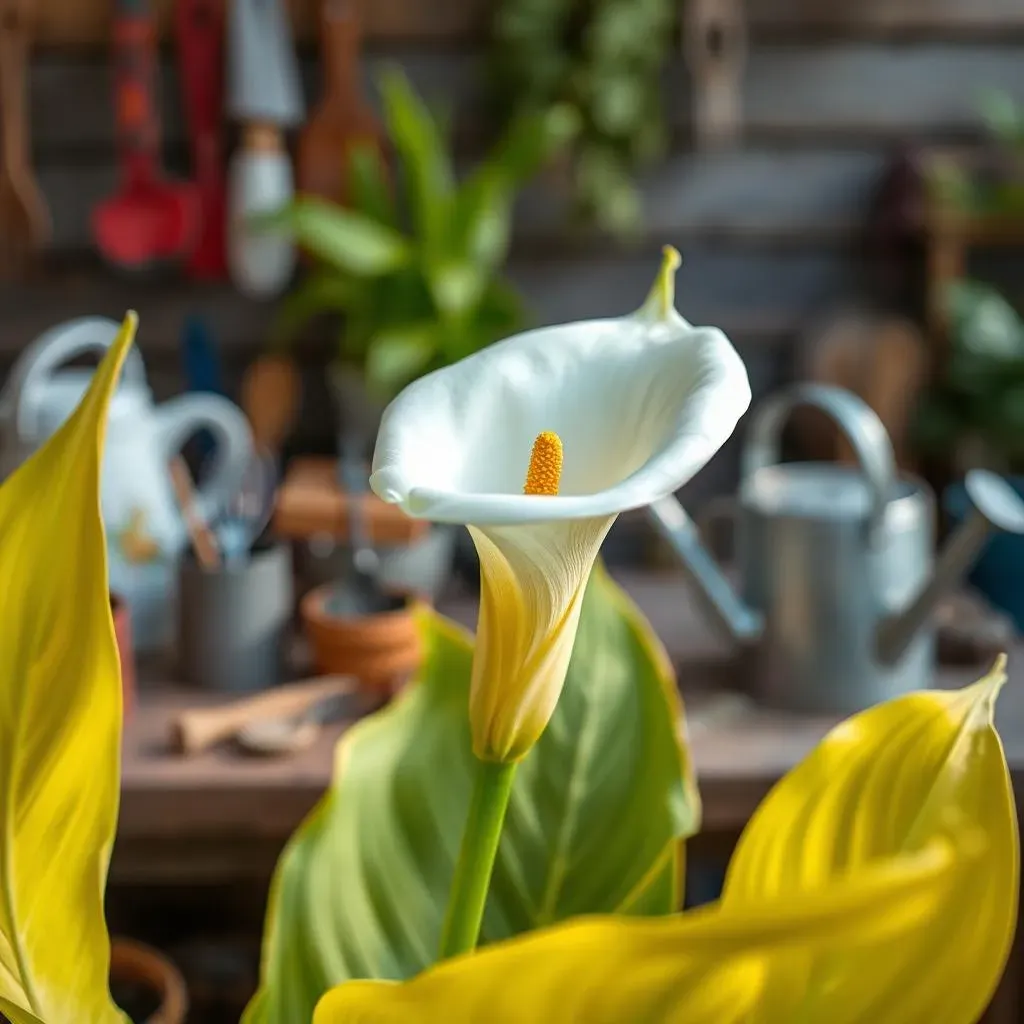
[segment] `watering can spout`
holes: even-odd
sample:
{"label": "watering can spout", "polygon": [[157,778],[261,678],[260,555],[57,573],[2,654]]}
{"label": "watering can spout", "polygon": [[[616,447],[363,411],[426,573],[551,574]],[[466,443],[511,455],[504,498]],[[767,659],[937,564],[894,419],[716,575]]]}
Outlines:
{"label": "watering can spout", "polygon": [[677,499],[670,495],[651,504],[647,510],[651,520],[660,535],[668,542],[693,586],[704,611],[715,624],[738,643],[746,645],[758,639],[762,631],[763,623],[761,615],[752,610],[737,596],[721,571],[701,543],[696,527]]}
{"label": "watering can spout", "polygon": [[992,531],[1024,534],[1024,501],[1008,483],[993,473],[975,469],[965,477],[965,488],[974,507],[967,519],[954,533],[947,543],[930,578],[903,612],[882,622],[877,631],[877,654],[882,663],[892,664],[900,658],[932,613],[939,600],[959,583],[975,563]]}

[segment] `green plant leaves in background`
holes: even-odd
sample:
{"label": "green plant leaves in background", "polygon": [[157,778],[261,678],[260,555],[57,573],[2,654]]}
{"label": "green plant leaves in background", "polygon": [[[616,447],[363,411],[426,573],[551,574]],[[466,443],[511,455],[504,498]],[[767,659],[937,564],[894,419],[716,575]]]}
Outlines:
{"label": "green plant leaves in background", "polygon": [[411,324],[391,329],[385,328],[374,335],[367,348],[365,373],[367,386],[373,394],[385,398],[399,390],[403,385],[426,369],[433,359],[438,347],[437,336],[440,329],[436,322],[430,321],[420,324]]}
{"label": "green plant leaves in background", "polygon": [[355,145],[349,155],[349,188],[351,203],[354,210],[384,225],[394,228],[398,228],[398,212],[391,189],[391,183],[380,151],[375,146]]}
{"label": "green plant leaves in background", "polygon": [[403,74],[396,70],[391,70],[382,76],[381,91],[386,120],[393,144],[401,159],[406,178],[409,213],[421,243],[429,247],[439,244],[455,184],[455,175],[444,137],[437,123]]}
{"label": "green plant leaves in background", "polygon": [[395,271],[408,263],[411,255],[407,240],[395,230],[370,218],[314,197],[302,196],[288,206],[260,220],[260,225],[267,229],[287,230],[299,246],[341,271],[359,277],[375,277]]}
{"label": "green plant leaves in background", "polygon": [[[428,652],[420,680],[391,706],[354,727],[338,745],[333,788],[292,839],[280,860],[272,889],[264,944],[261,989],[247,1011],[244,1024],[306,1024],[319,997],[332,985],[351,978],[407,978],[427,967],[436,956],[444,910],[471,789],[473,766],[467,718],[472,641],[461,629],[425,610],[422,621]],[[677,908],[680,843],[698,827],[699,801],[678,731],[681,711],[666,653],[632,603],[599,567],[587,587],[576,650],[560,703],[543,738],[519,768],[484,922],[485,943],[587,912],[662,914]]]}
{"label": "green plant leaves in background", "polygon": [[257,221],[268,230],[288,231],[299,245],[319,259],[321,266],[283,302],[277,323],[278,343],[287,341],[304,322],[321,313],[342,314],[345,320],[338,353],[341,360],[363,366],[377,397],[388,399],[419,375],[472,353],[522,328],[522,303],[500,275],[510,245],[514,199],[521,185],[579,130],[576,111],[562,104],[517,116],[486,159],[462,182],[456,181],[442,120],[433,115],[400,71],[392,69],[382,77],[381,90],[388,132],[401,164],[393,179],[378,150],[359,145],[351,151],[348,175],[351,210],[311,197],[298,197],[287,208]]}

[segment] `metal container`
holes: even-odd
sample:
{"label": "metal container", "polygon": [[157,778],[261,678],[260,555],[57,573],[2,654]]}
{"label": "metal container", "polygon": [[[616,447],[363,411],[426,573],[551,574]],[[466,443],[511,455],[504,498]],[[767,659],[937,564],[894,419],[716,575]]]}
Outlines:
{"label": "metal container", "polygon": [[[880,420],[863,401],[843,389],[803,384],[768,401],[756,414],[742,460],[742,478],[737,501],[737,563],[740,587],[738,597],[702,546],[693,523],[673,496],[651,505],[652,518],[679,557],[711,617],[729,631],[743,649],[743,676],[763,702],[789,709],[849,713],[931,683],[936,635],[930,617],[938,598],[958,582],[975,561],[992,528],[1024,533],[1024,503],[1004,480],[977,470],[966,481],[975,511],[951,539],[937,564],[933,558],[935,502],[929,487],[915,478],[897,475],[890,441]],[[828,412],[849,440],[859,464],[780,463],[780,435],[792,409],[806,403]]]}
{"label": "metal container", "polygon": [[178,634],[179,668],[183,681],[206,690],[236,692],[260,690],[281,682],[284,673],[287,637],[292,615],[293,587],[290,547],[277,543],[256,547],[248,558],[231,563],[216,571],[205,571],[189,553],[180,564]]}

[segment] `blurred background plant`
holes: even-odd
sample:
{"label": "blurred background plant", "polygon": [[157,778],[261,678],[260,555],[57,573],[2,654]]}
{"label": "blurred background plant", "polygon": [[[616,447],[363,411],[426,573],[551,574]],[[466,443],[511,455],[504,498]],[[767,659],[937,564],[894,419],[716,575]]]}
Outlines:
{"label": "blurred background plant", "polygon": [[1024,472],[1024,323],[1009,302],[993,287],[974,281],[961,281],[948,290],[951,349],[941,376],[924,396],[916,415],[915,434],[922,453],[951,456],[957,468],[982,465],[1007,472]]}
{"label": "blurred background plant", "polygon": [[968,167],[954,157],[934,161],[929,173],[929,184],[938,198],[960,211],[969,213],[1024,212],[1024,113],[1011,96],[999,90],[985,90],[979,94],[977,102],[980,117],[986,132],[988,144],[973,167]]}
{"label": "blurred background plant", "polygon": [[578,118],[565,104],[518,114],[487,156],[462,182],[457,180],[442,119],[434,117],[400,72],[385,73],[381,85],[386,129],[400,163],[395,186],[377,150],[364,147],[353,152],[350,173],[351,210],[312,196],[299,197],[267,222],[288,230],[314,261],[314,267],[283,303],[278,324],[278,341],[287,343],[308,319],[326,313],[343,315],[336,352],[336,362],[363,375],[371,399],[384,402],[421,374],[457,360],[521,328],[524,314],[521,298],[501,273],[509,251],[513,203],[520,188],[575,133]]}
{"label": "blurred background plant", "polygon": [[504,122],[525,111],[541,110],[562,101],[578,112],[581,127],[567,158],[575,221],[579,225],[593,225],[620,237],[633,235],[641,223],[641,202],[633,177],[636,170],[663,154],[668,135],[662,102],[662,73],[672,48],[675,7],[669,0],[502,0],[495,15],[489,70],[495,111]]}

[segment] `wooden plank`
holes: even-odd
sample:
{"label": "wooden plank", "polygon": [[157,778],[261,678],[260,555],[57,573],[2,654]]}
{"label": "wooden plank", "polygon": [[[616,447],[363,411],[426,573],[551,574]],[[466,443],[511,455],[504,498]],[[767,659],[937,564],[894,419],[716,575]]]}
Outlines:
{"label": "wooden plank", "polygon": [[[950,37],[966,34],[995,38],[1009,31],[1024,31],[1024,11],[1016,0],[864,0],[850,4],[823,3],[819,0],[749,0],[748,13],[754,32],[796,35],[819,31],[883,38],[895,33]],[[419,0],[359,0],[366,35],[372,40],[415,40],[432,43],[481,39],[485,36],[495,0],[445,0],[429,4]],[[102,0],[36,0],[36,36],[43,45],[61,47],[101,46],[109,35],[110,5]],[[315,36],[317,0],[286,0],[299,40]],[[150,0],[161,32],[167,32],[174,0]]]}
{"label": "wooden plank", "polygon": [[[419,0],[357,0],[365,35],[371,39],[415,39],[424,41],[482,37],[491,5],[487,0],[445,0],[427,4]],[[112,7],[107,0],[35,0],[35,37],[41,45],[57,47],[101,46],[109,38]],[[284,0],[291,15],[297,39],[315,38],[320,0]],[[148,0],[161,34],[168,34],[175,0]]]}
{"label": "wooden plank", "polygon": [[773,31],[820,29],[851,34],[882,36],[894,32],[938,34],[993,33],[1024,29],[1024,8],[1018,0],[859,0],[855,4],[823,3],[819,0],[749,0],[748,7],[751,24],[756,29]]}
{"label": "wooden plank", "polygon": [[[984,88],[1000,89],[1024,104],[1024,44],[994,48],[982,45],[921,44],[906,46],[843,42],[817,45],[767,44],[753,48],[744,76],[743,97],[744,130],[747,141],[797,137],[810,141],[848,139],[851,145],[863,140],[956,139],[978,133],[977,93]],[[34,154],[38,164],[78,162],[84,157],[114,159],[114,129],[110,72],[105,59],[38,55],[32,66],[30,92]],[[371,54],[364,63],[364,84],[368,97],[379,107],[376,83],[385,65],[403,68],[414,87],[432,103],[451,111],[460,145],[477,148],[490,123],[483,102],[482,58],[471,50],[445,54],[406,49]],[[679,58],[666,71],[664,89],[667,114],[680,142],[690,133],[692,89],[690,75]],[[185,134],[176,69],[172,60],[164,60],[160,92],[165,145],[171,152],[185,148]],[[302,65],[308,98],[318,95],[319,70],[313,61]]]}
{"label": "wooden plank", "polygon": [[[978,93],[986,89],[1001,89],[1019,102],[1024,102],[1024,78],[1020,73],[1024,48],[1017,46],[995,49],[984,45],[922,44],[906,46],[836,43],[816,46],[776,45],[755,47],[751,52],[744,88],[744,118],[750,132],[802,131],[824,134],[827,130],[869,133],[893,138],[953,135],[977,130],[980,123],[977,108]],[[855,5],[844,5],[833,9],[852,9]]]}
{"label": "wooden plank", "polygon": [[[689,245],[665,232],[665,240],[681,243],[685,263],[677,277],[677,307],[695,323],[713,323],[727,310],[731,317],[756,318],[765,322],[807,317],[850,297],[856,277],[856,261],[846,254],[796,251],[752,255],[724,247]],[[524,292],[539,323],[621,315],[640,306],[650,287],[658,250],[584,264],[536,260],[511,265],[510,277]]]}
{"label": "wooden plank", "polygon": [[[97,270],[92,272],[64,272],[25,285],[0,287],[0,354],[11,357],[49,326],[78,316],[97,315],[120,319],[129,307],[140,315],[139,342],[143,352],[176,354],[185,318],[193,313],[204,316],[226,360],[237,363],[249,358],[266,343],[275,305],[246,299],[228,286],[199,286],[164,280],[130,280]],[[684,246],[687,262],[678,279],[679,306],[696,322],[717,323],[757,345],[777,346],[816,307],[839,298],[852,271],[850,257],[810,251],[752,255],[711,247]],[[521,287],[535,323],[554,323],[576,318],[624,314],[640,305],[649,288],[660,259],[657,246],[633,254],[589,262],[515,261],[510,267],[510,278]],[[313,357],[324,347],[314,343]]]}
{"label": "wooden plank", "polygon": [[[807,148],[784,150],[757,149],[723,154],[676,154],[640,178],[644,199],[646,226],[643,231],[652,242],[695,239],[762,245],[847,246],[856,238],[890,158],[884,151],[824,151]],[[116,190],[117,171],[111,162],[83,162],[74,166],[67,164],[43,166],[37,173],[55,223],[52,250],[58,254],[92,249],[90,220],[94,207]],[[543,180],[526,187],[517,205],[515,243],[525,255],[535,253],[577,258],[592,255],[596,245],[608,249],[608,242],[587,238],[575,242],[568,234],[569,206],[567,195]],[[186,169],[178,162],[169,171],[182,175]]]}
{"label": "wooden plank", "polygon": [[[676,153],[638,177],[644,205],[645,234],[652,240],[671,240],[676,236],[769,246],[792,245],[845,245],[858,236],[891,157],[884,150],[825,150],[804,146],[790,149],[759,147],[719,153]],[[523,246],[538,238],[547,247],[568,221],[568,198],[541,180],[525,188],[517,208],[517,238]],[[591,252],[597,243],[587,240]]]}
{"label": "wooden plank", "polygon": [[[314,747],[282,762],[253,761],[220,749],[186,760],[167,752],[166,737],[172,714],[189,703],[214,702],[218,697],[165,689],[143,694],[138,716],[128,725],[125,738],[120,835],[137,840],[171,837],[200,839],[287,836],[327,785],[338,726],[326,732]],[[714,689],[728,681],[741,685],[733,666],[731,645],[707,627],[682,576],[672,572],[658,575],[634,571],[617,573],[665,644],[681,679],[692,726],[692,751],[704,802],[706,829],[728,829],[743,825],[769,785],[807,753],[837,721],[836,716],[812,716],[775,712],[740,703],[730,716],[716,716]],[[997,717],[1015,782],[1024,773],[1024,687],[1008,685],[998,705]],[[444,604],[443,611],[471,626],[475,619],[475,601],[465,599]],[[977,671],[941,669],[935,683],[941,687],[958,686],[976,677]],[[1011,676],[1024,659],[1010,659]]]}

